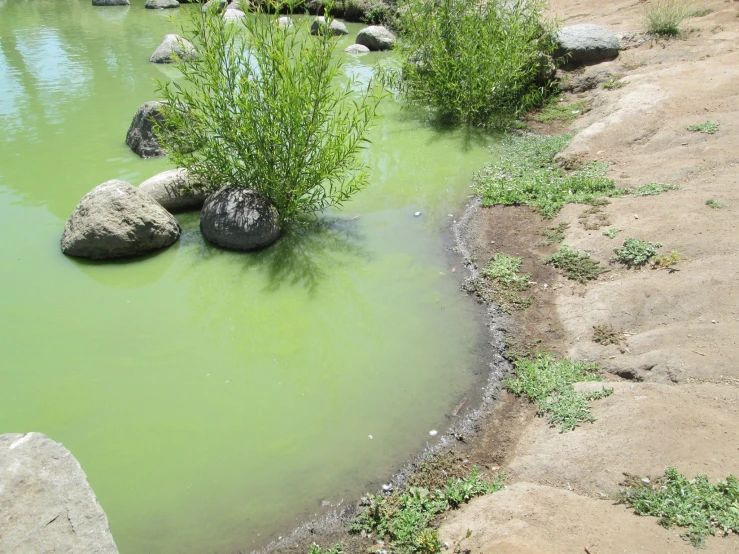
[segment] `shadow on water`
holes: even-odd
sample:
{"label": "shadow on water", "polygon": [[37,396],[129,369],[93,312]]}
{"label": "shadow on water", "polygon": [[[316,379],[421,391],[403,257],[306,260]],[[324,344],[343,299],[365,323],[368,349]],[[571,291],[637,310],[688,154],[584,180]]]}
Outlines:
{"label": "shadow on water", "polygon": [[243,272],[256,269],[265,273],[267,281],[264,290],[277,292],[282,286],[303,287],[311,295],[315,294],[322,283],[337,269],[369,260],[370,256],[364,244],[364,239],[359,230],[358,218],[346,219],[328,217],[296,221],[284,230],[280,239],[271,246],[256,252],[231,252],[212,245],[205,241],[199,231],[199,214],[187,214],[178,218],[183,228],[181,248],[193,248],[197,252],[192,258],[195,263],[218,256],[238,257],[238,263],[243,265]]}
{"label": "shadow on water", "polygon": [[[165,274],[176,257],[166,249],[135,257],[112,260],[98,261],[81,258],[70,258],[78,269],[93,280],[106,287],[129,290],[138,288],[155,283]],[[174,245],[169,249],[176,249],[178,245]],[[142,266],[146,266],[146,270],[142,270]]]}

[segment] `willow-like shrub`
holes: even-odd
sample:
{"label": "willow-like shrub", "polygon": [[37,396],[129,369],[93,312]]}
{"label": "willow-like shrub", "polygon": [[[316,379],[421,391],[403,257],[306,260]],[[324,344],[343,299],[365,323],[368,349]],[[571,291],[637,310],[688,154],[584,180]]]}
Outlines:
{"label": "willow-like shrub", "polygon": [[335,53],[336,39],[327,33],[311,36],[306,26],[311,20],[296,17],[292,26],[279,25],[277,18],[278,6],[269,4],[235,22],[226,21],[214,10],[195,10],[184,33],[196,48],[197,58],[177,60],[176,65],[183,79],[160,83],[158,88],[166,107],[158,132],[171,162],[199,177],[211,191],[227,185],[251,188],[273,201],[284,223],[306,213],[314,213],[330,207],[339,206],[368,183],[368,172],[360,157],[381,96],[377,86],[359,83],[356,78],[344,74],[343,56]]}
{"label": "willow-like shrub", "polygon": [[399,0],[396,26],[401,36],[397,47],[401,60],[401,68],[394,78],[385,79],[395,83],[410,102],[431,108],[440,120],[478,125],[501,125],[541,103],[551,88],[547,75],[551,62],[549,56],[555,51],[554,26],[544,18],[544,0]]}

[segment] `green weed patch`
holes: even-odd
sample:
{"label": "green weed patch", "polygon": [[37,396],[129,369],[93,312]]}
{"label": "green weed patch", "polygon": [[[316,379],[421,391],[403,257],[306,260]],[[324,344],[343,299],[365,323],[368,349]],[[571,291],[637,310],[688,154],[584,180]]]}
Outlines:
{"label": "green weed patch", "polygon": [[659,523],[666,528],[677,526],[685,529],[681,536],[696,547],[704,547],[706,538],[717,534],[726,535],[739,532],[739,480],[730,474],[725,481],[719,480],[717,484],[712,484],[706,475],[699,475],[691,481],[672,467],[667,467],[664,476],[652,482],[648,479],[632,479],[633,484],[622,491],[620,501],[634,509],[636,514],[660,517]]}
{"label": "green weed patch", "polygon": [[492,258],[489,264],[481,272],[491,283],[492,289],[487,296],[487,299],[496,303],[508,313],[513,309],[524,309],[531,305],[531,299],[520,294],[530,287],[530,274],[520,272],[522,258],[510,256],[503,253],[497,253]]}
{"label": "green weed patch", "polygon": [[553,426],[560,425],[562,432],[571,430],[583,422],[596,420],[590,411],[589,402],[612,394],[613,389],[606,388],[588,393],[575,391],[573,384],[582,381],[601,381],[597,364],[563,359],[559,360],[551,353],[540,353],[529,359],[518,359],[514,367],[515,377],[505,380],[506,386],[517,395],[526,395],[537,405],[541,414],[546,416],[549,423]]}
{"label": "green weed patch", "polygon": [[595,261],[586,253],[575,250],[566,245],[561,245],[560,250],[545,260],[545,263],[553,265],[557,268],[563,270],[568,279],[575,280],[583,284],[590,280],[595,280],[603,271],[599,262]]}
{"label": "green weed patch", "polygon": [[573,171],[567,171],[554,162],[555,155],[565,148],[570,139],[568,136],[526,135],[509,135],[502,141],[499,159],[487,165],[475,176],[474,185],[476,192],[481,196],[483,205],[490,206],[498,204],[509,205],[528,205],[540,212],[544,218],[552,218],[566,203],[592,203],[606,196],[619,196],[624,192],[615,186],[614,181],[605,177],[609,164],[602,162],[593,162]]}
{"label": "green weed patch", "polygon": [[624,242],[622,248],[615,248],[616,260],[630,268],[641,267],[645,265],[653,258],[657,255],[659,247],[663,246],[659,243],[649,242],[643,239],[627,238]]}

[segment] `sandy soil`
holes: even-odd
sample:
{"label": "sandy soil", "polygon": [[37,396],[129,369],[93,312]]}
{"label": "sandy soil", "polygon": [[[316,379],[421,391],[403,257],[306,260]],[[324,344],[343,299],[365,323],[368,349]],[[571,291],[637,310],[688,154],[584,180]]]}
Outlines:
{"label": "sandy soil", "polygon": [[[712,8],[712,14],[688,20],[685,27],[692,29],[685,40],[651,41],[630,40],[618,59],[591,67],[586,71],[607,70],[626,85],[609,91],[602,88],[571,96],[571,100],[589,99],[593,108],[573,122],[567,130],[576,135],[562,157],[583,160],[605,160],[611,163],[610,175],[622,187],[657,183],[679,184],[681,188],[658,196],[617,198],[604,208],[611,226],[625,230],[613,241],[602,235],[602,229],[588,231],[578,222],[584,206],[568,205],[553,222],[545,222],[525,208],[479,209],[470,224],[468,240],[473,253],[482,260],[499,251],[523,256],[536,284],[534,306],[517,318],[509,331],[522,344],[532,341],[559,354],[598,362],[614,382],[615,394],[593,404],[598,421],[562,435],[526,409],[492,413],[476,447],[480,459],[497,460],[508,475],[508,489],[473,502],[449,516],[439,529],[442,539],[452,544],[470,529],[474,533],[462,546],[472,552],[584,552],[592,554],[608,552],[673,553],[695,551],[675,530],[665,530],[652,518],[639,518],[611,500],[625,474],[658,475],[671,464],[690,477],[700,472],[716,478],[739,472],[739,288],[735,284],[739,262],[739,5],[738,1],[708,0],[694,3],[695,9]],[[673,270],[629,270],[611,263],[610,271],[586,286],[568,281],[541,263],[556,247],[541,246],[538,230],[562,222],[570,223],[564,242],[607,264],[626,236],[663,243],[662,252],[678,251],[682,259]],[[642,31],[643,1],[552,0],[552,9],[564,24],[598,23],[625,34]],[[592,341],[594,325],[609,323],[629,334],[625,346],[602,346]],[[739,552],[739,538],[709,538],[706,552]],[[720,122],[720,130],[714,135],[689,132],[685,127],[709,120]],[[713,210],[704,203],[711,198],[727,205]],[[508,406],[522,401],[507,399]]]}

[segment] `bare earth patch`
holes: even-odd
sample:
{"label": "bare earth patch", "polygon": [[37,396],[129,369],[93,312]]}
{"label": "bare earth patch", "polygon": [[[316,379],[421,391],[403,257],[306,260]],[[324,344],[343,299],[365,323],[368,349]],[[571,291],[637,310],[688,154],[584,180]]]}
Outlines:
{"label": "bare earth patch", "polygon": [[[671,553],[696,551],[675,529],[664,530],[653,517],[640,517],[613,501],[625,474],[660,476],[667,465],[676,467],[689,478],[704,472],[713,480],[739,474],[739,289],[736,284],[739,260],[739,3],[716,0],[695,3],[695,8],[713,9],[710,14],[685,20],[686,37],[669,41],[634,38],[634,31],[642,31],[642,3],[620,0],[604,3],[579,0],[553,0],[552,9],[565,24],[599,23],[627,37],[619,58],[596,66],[619,76],[620,85],[567,96],[566,102],[589,100],[591,108],[564,129],[576,135],[560,157],[584,162],[603,160],[611,163],[608,176],[625,189],[656,183],[680,185],[659,195],[612,199],[603,209],[612,228],[624,230],[613,239],[577,223],[584,206],[567,205],[554,220],[545,222],[526,208],[481,208],[471,219],[467,241],[478,260],[498,251],[524,257],[523,270],[532,274],[534,306],[514,318],[509,331],[517,343],[531,343],[572,358],[598,362],[616,393],[592,404],[597,420],[562,435],[528,410],[529,424],[519,423],[517,441],[508,436],[504,445],[485,432],[477,447],[507,451],[500,460],[508,477],[508,489],[474,501],[448,517],[440,527],[440,537],[451,544],[473,531],[462,547],[474,553],[584,552],[591,554],[609,552]],[[609,271],[585,285],[568,281],[542,261],[558,247],[541,244],[541,230],[568,222],[563,243],[600,261]],[[681,260],[665,269],[630,269],[611,260],[627,236],[662,243],[661,254],[679,253]],[[624,332],[624,339],[614,345],[593,342],[593,327],[606,325]],[[706,552],[739,552],[738,536],[708,538]],[[687,131],[687,127],[710,121],[720,123],[715,134]],[[705,203],[710,198],[724,206],[714,209]]]}

